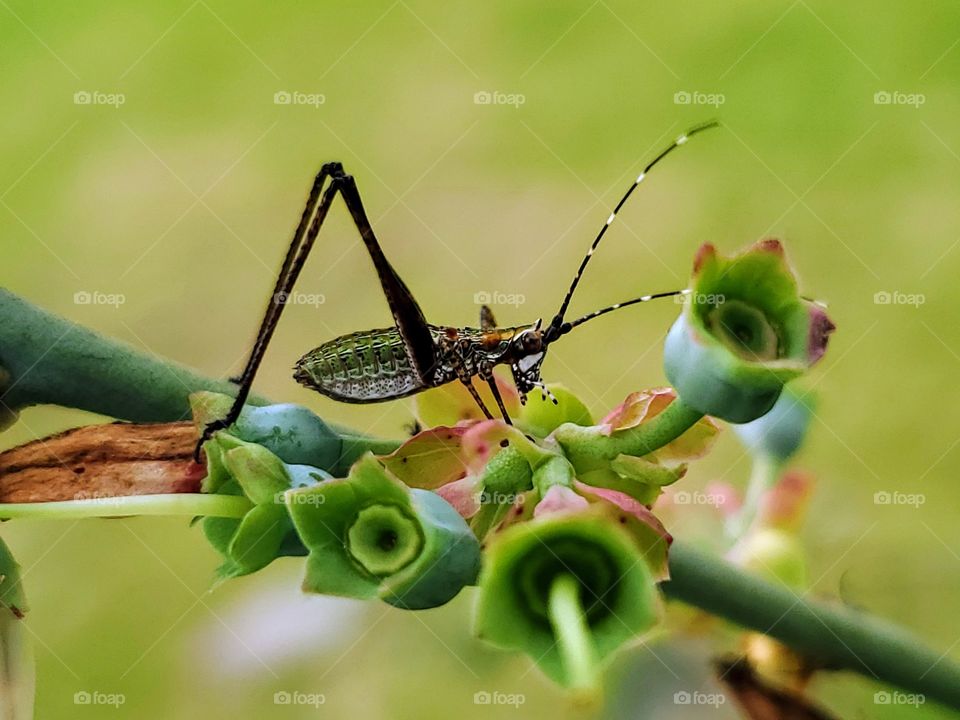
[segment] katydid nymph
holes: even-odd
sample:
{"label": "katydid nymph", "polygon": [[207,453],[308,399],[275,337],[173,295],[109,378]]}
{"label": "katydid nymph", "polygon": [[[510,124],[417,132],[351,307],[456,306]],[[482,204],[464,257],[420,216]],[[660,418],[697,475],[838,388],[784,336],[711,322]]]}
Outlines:
{"label": "katydid nymph", "polygon": [[369,222],[353,177],[337,162],[325,163],[316,177],[282,266],[245,368],[234,381],[240,389],[227,416],[206,426],[196,448],[197,459],[204,442],[217,430],[227,428],[237,420],[284,307],[337,194],[343,199],[374,265],[393,318],[393,327],[351,333],[327,342],[308,352],[296,363],[294,377],[300,383],[335,400],[350,403],[373,403],[402,398],[458,380],[465,386],[487,418],[494,417],[472,383],[474,376],[487,383],[504,422],[511,422],[492,371],[499,365],[509,365],[521,402],[526,402],[527,393],[539,388],[543,399],[556,401],[541,378],[540,369],[550,344],[585,322],[618,309],[660,298],[688,293],[687,289],[644,295],[597,310],[569,322],[565,313],[588,263],[621,208],[655,165],[694,135],[718,125],[715,121],[691,128],[675,140],[646,165],[615,206],[584,256],[560,307],[546,326],[540,318],[531,324],[512,327],[497,327],[490,307],[482,306],[479,328],[430,325],[415,298],[385,256]]}

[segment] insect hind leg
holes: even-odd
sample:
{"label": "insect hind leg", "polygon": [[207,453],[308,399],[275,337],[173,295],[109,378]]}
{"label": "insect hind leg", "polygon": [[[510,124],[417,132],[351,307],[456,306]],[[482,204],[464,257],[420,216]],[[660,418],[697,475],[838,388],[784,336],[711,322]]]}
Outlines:
{"label": "insect hind leg", "polygon": [[[412,294],[385,257],[369,222],[353,177],[345,173],[340,162],[324,164],[315,180],[302,216],[287,253],[245,369],[238,379],[240,388],[232,406],[226,417],[206,426],[193,455],[198,462],[202,446],[216,430],[225,429],[236,421],[248,396],[256,373],[278,321],[287,297],[292,290],[319,232],[335,196],[339,193],[351,215],[376,269],[397,328],[402,338],[412,366],[424,384],[431,386],[438,362],[437,351],[430,328]],[[327,177],[331,181],[323,191]]]}
{"label": "insect hind leg", "polygon": [[333,182],[323,191],[327,178],[342,176],[343,170],[340,162],[325,163],[315,178],[300,220],[286,254],[269,300],[254,343],[245,367],[240,376],[230,379],[240,386],[236,397],[226,416],[207,425],[204,429],[194,451],[194,459],[199,463],[202,446],[218,430],[226,429],[237,420],[250,392],[255,376],[289,295],[311,250],[337,190],[337,183]]}

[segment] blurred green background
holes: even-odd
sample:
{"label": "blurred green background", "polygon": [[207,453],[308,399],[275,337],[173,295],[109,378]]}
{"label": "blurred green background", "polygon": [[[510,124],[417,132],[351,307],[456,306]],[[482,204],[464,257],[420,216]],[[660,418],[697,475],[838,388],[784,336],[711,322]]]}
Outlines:
{"label": "blurred green background", "polygon": [[[767,235],[781,237],[809,295],[829,301],[838,329],[828,356],[807,382],[821,401],[801,463],[820,481],[805,533],[816,591],[906,623],[944,653],[960,660],[960,525],[956,522],[958,439],[960,212],[960,10],[955,3],[779,2],[701,3],[595,1],[458,3],[398,2],[263,4],[209,0],[190,2],[40,4],[0,0],[0,282],[44,307],[134,345],[222,377],[240,368],[313,174],[324,161],[339,159],[354,173],[385,250],[435,323],[475,324],[478,292],[496,295],[498,321],[514,325],[553,313],[588,243],[642,163],[684,128],[717,116],[726,127],[699,137],[659,169],[623,211],[586,276],[573,311],[684,285],[694,251],[705,240],[728,252]],[[3,535],[26,569],[30,630],[38,651],[38,718],[445,718],[584,717],[523,658],[488,651],[470,637],[471,593],[442,609],[418,614],[299,594],[300,561],[282,561],[255,576],[210,589],[217,559],[198,532],[179,520],[8,523]],[[338,334],[390,323],[374,272],[341,206],[331,216],[299,289],[325,302],[289,308],[258,379],[257,389],[271,398],[303,402],[327,417],[373,433],[397,436],[411,417],[408,402],[362,407],[335,404],[294,384],[289,368],[304,351]],[[631,391],[664,383],[659,350],[678,307],[667,301],[598,320],[556,346],[543,371],[548,380],[565,382],[600,415]],[[704,678],[710,649],[695,638],[659,638],[617,659],[606,717],[734,718],[733,708],[676,706],[674,691],[711,687]],[[814,693],[844,718],[946,718],[937,709],[876,705],[872,683],[852,676],[823,676]],[[693,489],[719,478],[742,485],[750,463],[729,432],[683,482]],[[0,440],[2,448],[101,418],[37,407]],[[121,708],[76,706],[75,692],[124,693]],[[522,708],[474,704],[474,692],[525,693]],[[920,507],[876,505],[874,492],[923,493]],[[275,692],[322,693],[323,706],[275,704]],[[923,304],[875,303],[879,292],[923,295]],[[703,527],[679,517],[670,529],[694,541]],[[120,304],[85,303],[79,293],[123,295]],[[476,93],[514,94],[513,103],[478,103]]]}

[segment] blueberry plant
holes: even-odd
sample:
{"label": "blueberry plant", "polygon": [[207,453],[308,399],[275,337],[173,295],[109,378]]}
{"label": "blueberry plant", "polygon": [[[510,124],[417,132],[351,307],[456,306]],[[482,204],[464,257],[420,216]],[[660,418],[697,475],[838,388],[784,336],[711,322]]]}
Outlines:
{"label": "blueberry plant", "polygon": [[[904,631],[848,607],[807,599],[806,555],[796,533],[812,486],[807,477],[785,468],[802,441],[812,412],[811,400],[793,385],[823,357],[834,326],[823,307],[803,297],[779,241],[766,240],[728,257],[706,244],[696,254],[689,291],[664,344],[664,369],[671,386],[633,392],[599,420],[564,386],[551,386],[556,404],[533,397],[524,406],[506,382],[500,388],[515,425],[481,417],[465,389],[455,384],[426,392],[417,401],[418,432],[401,442],[368,438],[327,422],[304,407],[253,399],[235,423],[206,442],[202,467],[183,459],[183,476],[197,479],[165,492],[118,492],[109,498],[0,504],[0,518],[172,514],[200,517],[202,533],[223,558],[217,573],[222,581],[256,572],[283,555],[304,557],[303,591],[386,603],[413,611],[444,605],[466,588],[475,587],[474,633],[482,642],[527,655],[548,677],[580,698],[596,697],[607,660],[626,644],[648,633],[664,620],[666,600],[678,600],[746,628],[744,651],[755,666],[773,665],[781,685],[797,690],[817,668],[853,670],[960,709],[960,669]],[[176,421],[189,406],[197,431],[224,414],[232,401],[227,387],[177,366],[146,357],[81,329],[59,342],[56,362],[37,363],[64,322],[5,292],[0,299],[0,422],[13,423],[20,407],[53,402],[139,423]],[[685,511],[681,496],[687,465],[708,453],[723,424],[731,422],[751,452],[755,469],[744,494],[731,487],[715,487],[723,533],[710,554],[670,535],[670,518]],[[17,627],[25,607],[15,561],[0,545],[0,637],[5,677],[25,689],[16,660],[25,645]]]}

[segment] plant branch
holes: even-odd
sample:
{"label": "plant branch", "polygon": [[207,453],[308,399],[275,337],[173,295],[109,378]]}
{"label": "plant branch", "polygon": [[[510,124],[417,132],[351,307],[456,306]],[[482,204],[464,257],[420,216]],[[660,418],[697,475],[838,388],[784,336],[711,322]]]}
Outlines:
{"label": "plant branch", "polygon": [[703,553],[679,541],[669,549],[671,580],[661,586],[667,596],[702,609],[736,624],[776,638],[820,666],[829,669],[848,670],[926,697],[960,711],[960,666],[943,655],[925,646],[919,638],[888,622],[845,606],[799,597],[788,588],[763,581],[710,554]]}
{"label": "plant branch", "polygon": [[[142,353],[114,340],[107,339],[88,329],[39,308],[0,287],[0,367],[9,377],[5,383],[0,380],[0,404],[13,412],[32,405],[52,404],[79,409],[134,422],[168,422],[190,418],[189,394],[203,389],[232,394],[233,388],[229,382],[212,380],[178,364]],[[262,399],[252,398],[251,404],[265,404]]]}
{"label": "plant branch", "polygon": [[115,423],[80,427],[14,448],[0,454],[0,503],[39,503],[165,493],[199,493],[201,482],[206,472],[205,467],[193,462],[193,451],[196,441],[196,431],[190,422],[157,424],[135,424]]}

